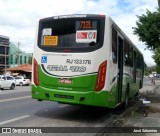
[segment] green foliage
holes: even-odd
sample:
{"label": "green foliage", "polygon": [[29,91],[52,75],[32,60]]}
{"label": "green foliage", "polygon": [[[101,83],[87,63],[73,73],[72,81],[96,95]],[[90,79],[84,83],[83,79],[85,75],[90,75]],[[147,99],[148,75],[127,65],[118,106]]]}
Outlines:
{"label": "green foliage", "polygon": [[148,10],[147,10],[146,14],[142,14],[141,16],[136,16],[138,17],[138,21],[136,23],[137,27],[133,27],[134,33],[134,34],[138,35],[140,41],[144,42],[146,44],[147,48],[148,49],[153,51],[159,47],[160,45],[160,10],[158,9],[157,11],[153,12],[152,12]]}
{"label": "green foliage", "polygon": [[156,49],[155,48],[154,55],[152,57],[155,61],[155,62],[157,65],[157,72],[160,73],[160,47]]}

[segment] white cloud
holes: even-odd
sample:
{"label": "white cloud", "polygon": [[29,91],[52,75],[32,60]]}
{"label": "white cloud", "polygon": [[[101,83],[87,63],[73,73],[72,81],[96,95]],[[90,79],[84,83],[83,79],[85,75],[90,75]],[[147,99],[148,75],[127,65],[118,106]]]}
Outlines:
{"label": "white cloud", "polygon": [[154,64],[154,62],[151,58],[152,53],[149,51],[144,51],[144,47],[143,43],[139,42],[137,36],[134,37],[132,27],[134,27],[137,19],[136,16],[146,12],[146,9],[153,10],[158,6],[157,0],[140,0],[136,1],[130,0],[115,0],[111,1],[107,0],[0,0],[0,35],[5,35],[10,37],[11,41],[16,42],[14,43],[21,42],[21,48],[28,52],[32,52],[34,42],[35,30],[37,22],[41,18],[58,15],[65,14],[83,13],[94,14],[94,13],[99,14],[106,14],[112,17],[115,21],[126,34],[137,46],[144,54],[146,60],[149,60],[148,64]]}

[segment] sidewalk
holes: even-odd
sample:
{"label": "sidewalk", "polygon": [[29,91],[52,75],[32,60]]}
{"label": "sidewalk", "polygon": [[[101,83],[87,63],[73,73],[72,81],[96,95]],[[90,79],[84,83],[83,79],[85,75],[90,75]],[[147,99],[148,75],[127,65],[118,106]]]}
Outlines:
{"label": "sidewalk", "polygon": [[145,83],[145,87],[143,87],[140,91],[140,92],[142,95],[143,97],[144,95],[145,99],[151,101],[151,103],[150,104],[146,104],[151,107],[160,108],[160,79],[158,80],[157,81],[156,79],[155,84],[153,84],[150,82],[147,83],[147,86]]}
{"label": "sidewalk", "polygon": [[[147,83],[147,87],[146,84],[144,88],[140,90],[141,95],[142,93],[141,97],[145,99],[146,101],[150,101],[150,103],[146,104],[139,105],[139,109],[141,108],[142,113],[139,111],[144,117],[135,118],[134,124],[139,126],[142,127],[159,127],[160,125],[160,80],[156,80],[156,82],[157,83],[153,84],[150,82]],[[142,110],[143,108],[143,112]]]}
{"label": "sidewalk", "polygon": [[[153,84],[150,82],[145,83],[145,87],[143,87],[140,91],[141,96],[140,99],[141,99],[139,103],[132,112],[131,114],[125,123],[125,126],[130,125],[130,126],[139,127],[159,127],[160,125],[160,79],[158,82],[157,80],[155,84]],[[145,104],[145,101],[149,103],[147,104]],[[143,101],[144,99],[144,103]]]}
{"label": "sidewalk", "polygon": [[[140,91],[140,98],[137,98],[137,101],[133,109],[128,113],[120,117],[114,121],[111,125],[111,127],[145,127],[152,127],[150,128],[160,127],[160,79],[155,81],[155,84],[151,83],[151,80],[146,81],[144,86]],[[118,133],[120,134],[114,133],[105,133],[107,134],[102,134],[102,136],[160,136],[160,133]],[[149,104],[144,104],[144,102],[146,102]]]}
{"label": "sidewalk", "polygon": [[[160,127],[160,80],[156,80],[155,84],[151,83],[151,81],[145,82],[145,83],[144,87],[140,90],[140,97],[136,105],[130,113],[128,113],[120,118],[119,119],[115,124],[118,124],[118,126],[127,127]],[[120,120],[121,124],[119,126],[119,122]],[[149,104],[145,104],[146,101]]]}

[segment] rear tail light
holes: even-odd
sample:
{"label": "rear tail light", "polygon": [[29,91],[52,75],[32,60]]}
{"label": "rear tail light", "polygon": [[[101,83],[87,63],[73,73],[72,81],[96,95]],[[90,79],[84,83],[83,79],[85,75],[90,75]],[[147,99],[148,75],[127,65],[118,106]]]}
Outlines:
{"label": "rear tail light", "polygon": [[95,89],[97,92],[102,90],[105,84],[105,80],[107,67],[107,61],[103,61],[105,62],[101,63],[100,67],[99,65],[98,75],[97,76]]}
{"label": "rear tail light", "polygon": [[34,76],[34,84],[37,86],[39,86],[39,82],[38,71],[38,64],[36,60],[34,58],[34,69],[33,67],[34,72],[33,70]]}

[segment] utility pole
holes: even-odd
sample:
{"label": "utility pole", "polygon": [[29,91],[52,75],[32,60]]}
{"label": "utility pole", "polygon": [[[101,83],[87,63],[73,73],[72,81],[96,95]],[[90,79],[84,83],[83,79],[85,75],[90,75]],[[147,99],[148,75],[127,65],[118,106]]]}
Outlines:
{"label": "utility pole", "polygon": [[160,8],[160,0],[158,0],[159,10]]}

